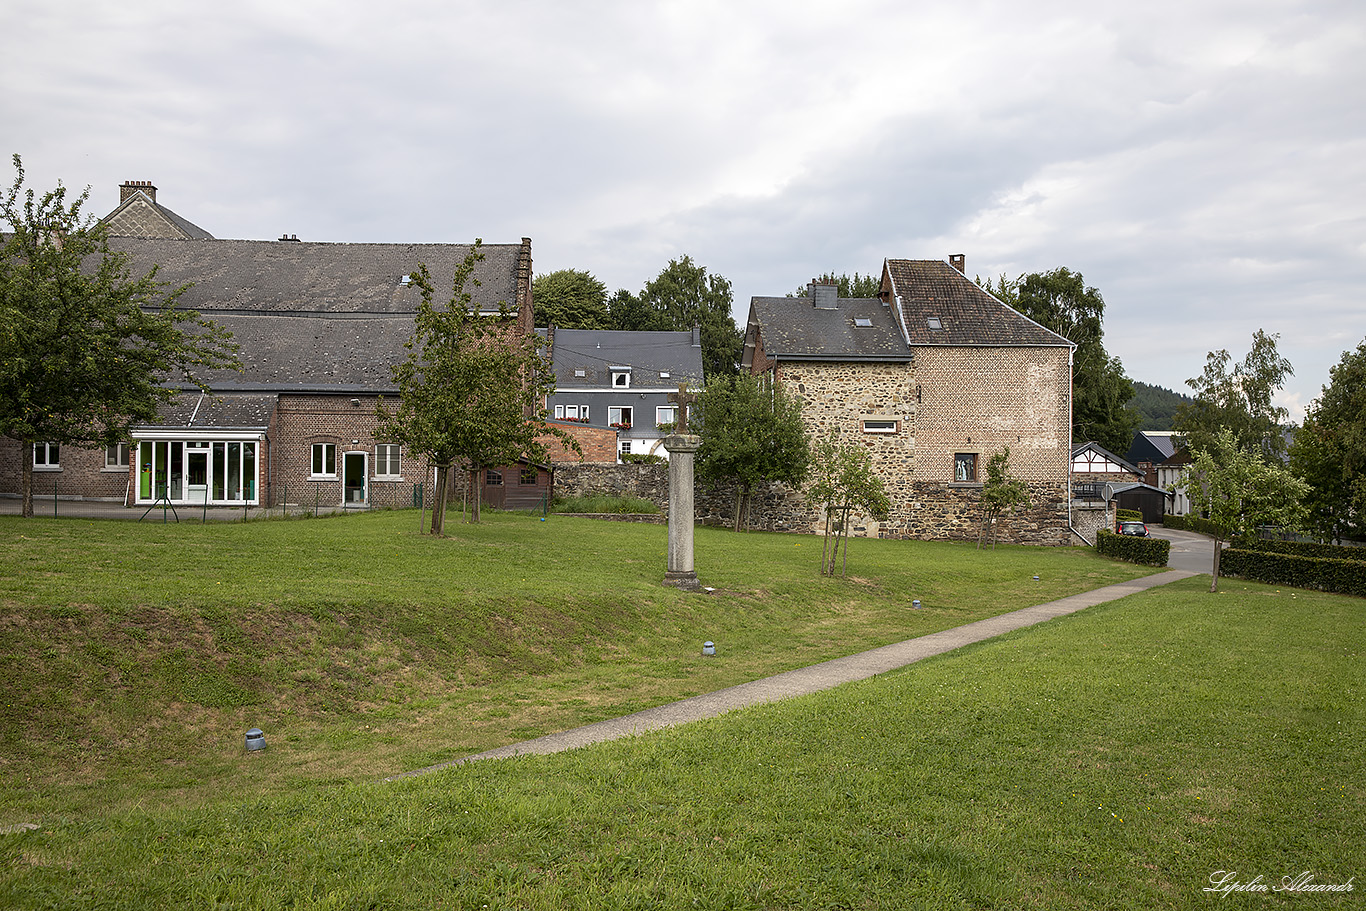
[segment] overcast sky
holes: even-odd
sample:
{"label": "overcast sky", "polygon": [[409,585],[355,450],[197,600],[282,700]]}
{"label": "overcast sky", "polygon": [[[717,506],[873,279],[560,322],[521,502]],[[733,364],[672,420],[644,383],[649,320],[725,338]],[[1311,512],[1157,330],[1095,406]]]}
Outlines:
{"label": "overcast sky", "polygon": [[1276,333],[1296,372],[1281,400],[1297,416],[1328,380],[1328,368],[1366,335],[1366,4],[1358,0],[911,2],[772,0],[585,2],[566,0],[185,3],[180,0],[7,0],[0,8],[0,111],[6,153],[21,153],[33,188],[91,186],[91,212],[108,213],[124,180],[152,180],[160,202],[219,237],[354,242],[513,242],[530,235],[538,274],[562,268],[588,269],[609,287],[636,290],[684,253],[732,282],[741,326],[752,295],[783,295],[823,271],[878,273],[885,258],[943,259],[964,252],[970,277],[1072,268],[1105,295],[1107,347],[1136,379],[1182,391],[1214,348],[1243,357],[1257,328]]}

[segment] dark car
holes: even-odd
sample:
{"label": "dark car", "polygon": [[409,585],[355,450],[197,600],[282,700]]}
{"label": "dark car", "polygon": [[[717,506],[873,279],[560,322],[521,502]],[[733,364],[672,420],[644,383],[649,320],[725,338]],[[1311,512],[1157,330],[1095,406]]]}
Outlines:
{"label": "dark car", "polygon": [[1149,532],[1146,526],[1143,522],[1133,521],[1127,521],[1119,523],[1119,534],[1133,536],[1148,536]]}

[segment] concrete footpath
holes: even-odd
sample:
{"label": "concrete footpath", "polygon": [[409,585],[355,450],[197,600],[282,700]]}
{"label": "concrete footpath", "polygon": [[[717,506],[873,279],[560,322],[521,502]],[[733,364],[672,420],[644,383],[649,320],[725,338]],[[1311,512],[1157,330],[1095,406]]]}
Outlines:
{"label": "concrete footpath", "polygon": [[1165,572],[1090,591],[909,640],[631,714],[396,775],[384,780],[397,780],[480,760],[552,753],[717,716],[736,709],[813,693],[899,669],[919,660],[1110,601],[1199,574],[1185,570],[1170,569]]}

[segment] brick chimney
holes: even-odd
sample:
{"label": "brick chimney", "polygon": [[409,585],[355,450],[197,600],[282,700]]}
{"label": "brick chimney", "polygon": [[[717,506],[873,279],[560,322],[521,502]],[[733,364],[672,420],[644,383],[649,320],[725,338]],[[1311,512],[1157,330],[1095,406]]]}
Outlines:
{"label": "brick chimney", "polygon": [[949,262],[958,272],[965,274],[965,254],[951,254],[949,257]]}
{"label": "brick chimney", "polygon": [[120,185],[120,204],[125,202],[136,193],[140,191],[143,193],[155,204],[157,189],[150,181],[127,181]]}

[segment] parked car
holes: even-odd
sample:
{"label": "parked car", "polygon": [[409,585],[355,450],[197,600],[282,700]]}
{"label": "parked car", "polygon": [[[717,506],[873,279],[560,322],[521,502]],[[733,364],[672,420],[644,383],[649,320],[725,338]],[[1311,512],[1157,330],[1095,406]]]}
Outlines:
{"label": "parked car", "polygon": [[1118,531],[1120,535],[1139,536],[1148,536],[1149,532],[1146,526],[1143,522],[1135,521],[1125,521],[1120,523]]}

